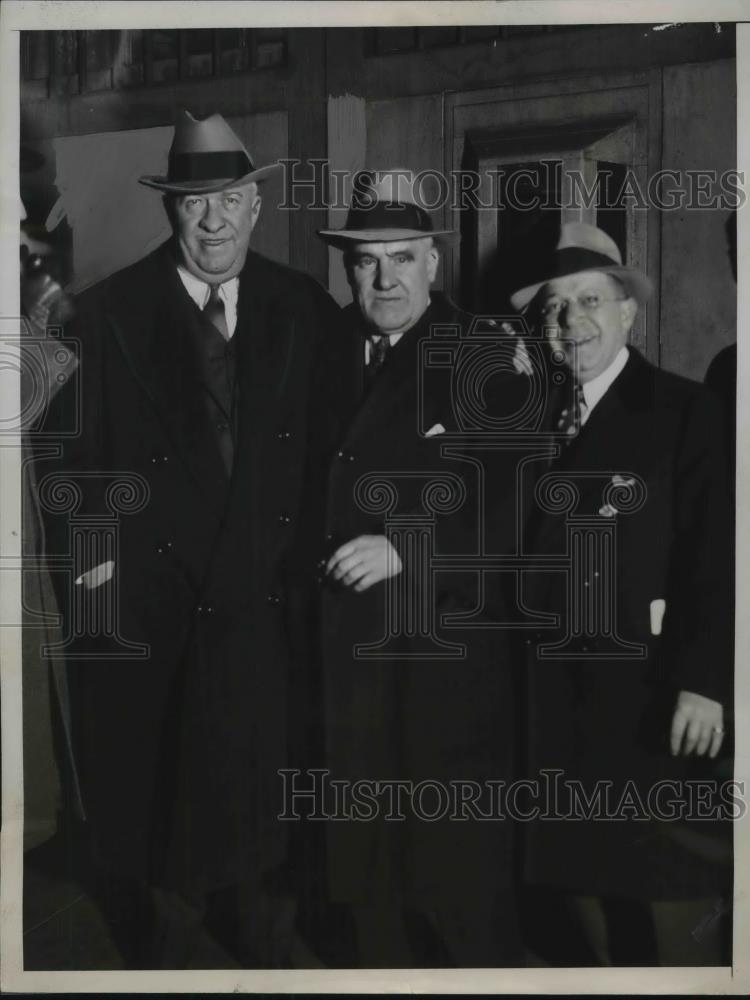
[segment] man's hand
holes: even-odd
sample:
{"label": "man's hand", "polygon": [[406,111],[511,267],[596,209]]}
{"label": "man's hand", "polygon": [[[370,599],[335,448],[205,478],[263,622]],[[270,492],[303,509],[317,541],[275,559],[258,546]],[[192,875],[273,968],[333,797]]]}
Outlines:
{"label": "man's hand", "polygon": [[708,749],[710,758],[716,757],[724,737],[723,718],[723,709],[721,703],[690,691],[681,691],[678,696],[671,729],[671,750],[673,755],[678,756],[682,747],[682,755],[704,755]]}
{"label": "man's hand", "polygon": [[511,324],[505,322],[501,324],[501,328],[504,333],[515,338],[516,343],[513,360],[513,365],[517,374],[522,374],[530,377],[533,373],[533,367],[523,338],[514,331]]}
{"label": "man's hand", "polygon": [[383,535],[362,535],[339,547],[329,560],[325,570],[334,580],[361,593],[381,581],[397,575],[402,570],[402,562],[396,550]]}

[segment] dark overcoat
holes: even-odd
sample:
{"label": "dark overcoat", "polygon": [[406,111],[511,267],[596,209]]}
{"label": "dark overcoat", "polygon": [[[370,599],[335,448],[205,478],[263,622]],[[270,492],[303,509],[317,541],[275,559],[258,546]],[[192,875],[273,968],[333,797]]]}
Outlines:
{"label": "dark overcoat", "polygon": [[[711,393],[689,380],[658,370],[630,347],[628,363],[596,406],[577,436],[548,467],[546,460],[532,464],[524,485],[527,500],[526,555],[542,558],[569,557],[580,544],[581,573],[571,577],[560,566],[523,572],[525,612],[557,614],[559,626],[525,632],[526,698],[525,744],[527,777],[542,784],[533,805],[558,815],[525,824],[525,878],[585,895],[620,895],[654,899],[712,892],[711,871],[677,847],[680,810],[691,806],[670,804],[678,794],[685,804],[685,786],[657,791],[658,781],[712,777],[710,768],[695,761],[692,772],[669,752],[669,734],[677,693],[685,689],[725,703],[731,674],[728,523],[720,411]],[[587,798],[595,797],[592,820],[567,792],[569,781],[579,782]],[[539,776],[542,769],[558,770],[558,792],[545,797],[553,779]],[[606,524],[614,527],[613,541],[601,543],[596,533]],[[548,425],[561,401],[553,392]],[[570,533],[576,518],[583,533]],[[566,648],[550,648],[572,636]]]}
{"label": "dark overcoat", "polygon": [[[327,749],[326,763],[334,780],[407,783],[412,790],[422,781],[432,782],[415,810],[406,794],[402,819],[384,819],[390,804],[385,793],[368,813],[326,824],[330,890],[335,901],[366,902],[378,896],[419,906],[470,903],[477,893],[506,883],[509,870],[508,824],[469,818],[450,819],[433,784],[439,784],[452,796],[460,783],[508,779],[512,738],[508,658],[497,631],[472,627],[442,628],[439,617],[448,610],[471,612],[453,571],[439,575],[432,599],[426,591],[429,567],[401,534],[394,540],[403,560],[402,574],[360,593],[333,586],[324,587],[322,617]],[[471,319],[437,294],[421,320],[392,347],[370,390],[363,394],[364,349],[361,322],[353,305],[342,312],[349,338],[349,370],[360,399],[329,473],[327,520],[328,552],[362,534],[380,535],[401,516],[401,524],[435,531],[435,552],[462,556],[477,551],[476,472],[471,463],[461,459],[460,431],[449,370],[429,368],[419,345],[435,340],[430,328],[468,332]],[[454,504],[447,497],[464,489],[465,497]],[[429,498],[429,483],[443,484]],[[431,605],[438,611],[429,626]]]}
{"label": "dark overcoat", "polygon": [[[194,346],[195,324],[204,321],[179,279],[169,243],[81,295],[72,335],[80,339],[79,378],[59,396],[61,408],[50,424],[80,404],[81,433],[63,447],[62,472],[79,484],[82,497],[76,516],[107,513],[107,485],[120,474],[138,477],[145,494],[120,513],[112,579],[87,595],[113,590],[118,636],[78,636],[68,647],[73,732],[84,801],[98,859],[125,876],[196,892],[254,878],[284,861],[288,826],[278,821],[279,769],[287,763],[290,633],[299,634],[298,609],[307,604],[322,535],[322,482],[315,486],[315,470],[325,468],[336,437],[335,396],[322,386],[332,374],[330,349],[336,336],[338,308],[313,279],[250,252],[239,276],[238,318],[233,341],[237,354],[236,438],[231,479],[222,462],[215,427],[211,427]],[[49,518],[58,553],[65,552],[69,516]],[[103,557],[84,548],[75,558],[74,577]],[[73,614],[83,587],[66,587],[65,601]]]}

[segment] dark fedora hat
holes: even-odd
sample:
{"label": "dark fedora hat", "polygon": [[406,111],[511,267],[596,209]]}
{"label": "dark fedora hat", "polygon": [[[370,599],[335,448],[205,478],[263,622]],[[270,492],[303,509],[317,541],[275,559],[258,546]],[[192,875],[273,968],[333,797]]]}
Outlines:
{"label": "dark fedora hat", "polygon": [[414,196],[414,176],[412,172],[399,169],[392,169],[378,172],[363,171],[355,178],[353,195],[345,226],[337,230],[319,230],[318,235],[331,245],[343,249],[362,242],[388,242],[431,237],[446,243],[457,242],[461,237],[453,230],[435,230],[429,213],[416,202]]}
{"label": "dark fedora hat", "polygon": [[619,249],[610,236],[598,227],[583,222],[570,222],[562,225],[558,243],[551,254],[540,253],[536,270],[538,279],[514,292],[510,297],[513,307],[519,311],[527,307],[542,287],[551,280],[587,271],[601,271],[616,277],[624,286],[629,296],[641,304],[647,300],[653,289],[652,282],[645,273],[623,264]]}
{"label": "dark fedora hat", "polygon": [[256,169],[246,148],[222,116],[217,113],[203,120],[197,120],[185,109],[176,123],[168,160],[168,174],[164,176],[147,175],[139,178],[140,183],[159,190],[180,194],[193,193],[197,194],[218,192],[230,186],[259,182],[281,168],[281,164],[276,163]]}

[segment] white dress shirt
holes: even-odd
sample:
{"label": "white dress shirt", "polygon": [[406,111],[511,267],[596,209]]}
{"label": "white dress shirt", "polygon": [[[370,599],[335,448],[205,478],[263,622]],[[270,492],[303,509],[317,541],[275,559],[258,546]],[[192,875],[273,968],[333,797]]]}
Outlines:
{"label": "white dress shirt", "polygon": [[585,406],[582,410],[581,419],[581,427],[585,424],[595,406],[601,399],[624,368],[627,362],[629,354],[627,347],[623,346],[611,364],[600,374],[582,385]]}
{"label": "white dress shirt", "polygon": [[[237,276],[219,285],[219,295],[224,304],[227,328],[230,339],[235,332],[237,321],[237,305],[239,280]],[[178,264],[178,273],[188,293],[199,309],[203,310],[209,298],[211,286]]]}

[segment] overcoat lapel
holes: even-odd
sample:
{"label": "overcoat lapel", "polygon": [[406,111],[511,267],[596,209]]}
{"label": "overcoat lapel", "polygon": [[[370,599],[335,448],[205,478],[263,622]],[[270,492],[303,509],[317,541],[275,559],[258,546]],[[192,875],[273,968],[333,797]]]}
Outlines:
{"label": "overcoat lapel", "polygon": [[[638,470],[617,467],[618,459],[614,457],[623,454],[623,442],[627,443],[627,416],[634,408],[638,409],[640,396],[639,377],[644,369],[641,357],[631,347],[629,360],[624,370],[599,401],[576,439],[563,447],[560,457],[548,467],[540,468],[540,474],[557,473],[562,476],[575,471],[592,472],[599,470],[622,474]],[[531,553],[544,554],[558,552],[560,543],[561,515],[540,511],[530,503],[526,518],[527,526],[526,550]],[[603,476],[577,477],[575,483],[581,497],[576,509],[578,513],[598,511],[602,503]],[[532,573],[529,579],[527,594],[536,593],[550,582],[550,573]],[[527,497],[533,497],[533,490],[527,490]]]}
{"label": "overcoat lapel", "polygon": [[[425,331],[423,323],[419,323],[404,334],[401,340],[392,347],[381,370],[357,411],[347,433],[345,444],[350,445],[380,423],[387,414],[403,410],[402,399],[406,394],[416,413],[416,407],[413,396],[416,391],[416,383],[419,341]],[[358,356],[351,369],[359,372],[362,379],[364,368],[364,353],[363,340],[356,336],[351,339]]]}
{"label": "overcoat lapel", "polygon": [[133,375],[149,398],[177,452],[208,499],[218,507],[226,485],[226,477],[214,435],[208,421],[197,363],[195,358],[189,326],[196,321],[195,308],[179,278],[169,247],[166,243],[153,256],[153,266],[140,299],[119,304],[116,313],[110,316],[114,336]]}
{"label": "overcoat lapel", "polygon": [[240,435],[246,443],[255,438],[259,430],[264,429],[264,414],[278,410],[278,401],[290,386],[293,378],[291,363],[296,337],[305,332],[299,330],[282,292],[273,285],[269,287],[268,278],[262,272],[262,264],[250,253],[240,277],[237,326],[240,393]]}

